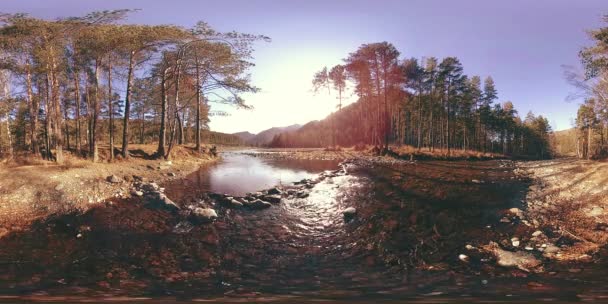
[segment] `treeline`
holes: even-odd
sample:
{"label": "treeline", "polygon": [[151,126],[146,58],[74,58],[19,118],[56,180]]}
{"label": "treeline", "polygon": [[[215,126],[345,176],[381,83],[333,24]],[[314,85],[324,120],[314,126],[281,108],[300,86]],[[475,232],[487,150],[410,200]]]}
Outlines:
{"label": "treeline", "polygon": [[[129,142],[158,142],[156,157],[169,158],[172,146],[192,142],[200,152],[203,132],[208,129],[209,116],[226,114],[210,110],[212,103],[226,104],[241,108],[249,108],[240,95],[259,90],[250,83],[248,69],[253,65],[250,61],[254,42],[269,39],[264,36],[232,32],[224,33],[217,32],[201,21],[190,29],[169,25],[118,24],[129,14],[129,10],[95,12],[85,16],[50,21],[30,17],[24,14],[0,14],[0,123],[4,125],[0,134],[0,151],[10,158],[15,151],[24,150],[58,162],[63,162],[63,150],[68,148],[95,161],[99,159],[99,144],[102,140],[110,145],[110,160],[114,158],[114,145],[124,159],[129,156]],[[217,134],[207,132],[207,138],[223,139]],[[233,143],[234,138],[226,139]]]}
{"label": "treeline", "polygon": [[[581,104],[577,112],[576,125],[577,132],[576,137],[576,152],[579,157],[587,159],[608,157],[608,38],[608,26],[588,32],[595,45],[589,47],[583,48],[579,54],[585,70],[585,76],[578,80],[573,74],[567,75],[569,80],[577,87],[581,90],[585,97],[585,101]],[[608,23],[608,15],[603,19]]]}
{"label": "treeline", "polygon": [[[295,132],[280,134],[273,139],[271,145],[277,147],[318,147],[335,145],[348,146],[359,144],[369,144],[379,146],[386,152],[389,144],[404,144],[431,151],[442,148],[449,155],[453,149],[503,153],[509,155],[542,158],[551,156],[549,136],[551,129],[546,118],[528,113],[524,119],[519,117],[511,102],[497,103],[498,95],[493,79],[488,76],[482,81],[478,75],[470,77],[464,74],[463,67],[458,58],[448,57],[441,60],[431,57],[420,61],[414,58],[400,59],[400,52],[391,43],[384,42],[363,45],[345,59],[343,64],[330,69],[324,68],[313,76],[313,88],[319,92],[335,90],[339,100],[338,111],[322,121],[312,123]],[[357,102],[342,109],[342,97],[349,84],[360,98]]]}

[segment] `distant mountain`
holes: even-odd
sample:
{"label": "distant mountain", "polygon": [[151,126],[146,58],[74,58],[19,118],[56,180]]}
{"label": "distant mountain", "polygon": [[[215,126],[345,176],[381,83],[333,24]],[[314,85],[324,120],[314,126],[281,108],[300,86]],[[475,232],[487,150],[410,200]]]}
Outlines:
{"label": "distant mountain", "polygon": [[244,132],[232,133],[242,139],[245,142],[251,145],[257,146],[261,146],[269,144],[275,136],[281,133],[295,131],[301,128],[301,125],[296,124],[284,127],[275,127],[262,131],[257,134],[253,134],[249,132]]}
{"label": "distant mountain", "polygon": [[249,142],[254,136],[255,138],[255,134],[253,134],[247,131],[245,131],[243,132],[234,133],[231,135],[234,135],[238,137],[243,141],[245,142]]}

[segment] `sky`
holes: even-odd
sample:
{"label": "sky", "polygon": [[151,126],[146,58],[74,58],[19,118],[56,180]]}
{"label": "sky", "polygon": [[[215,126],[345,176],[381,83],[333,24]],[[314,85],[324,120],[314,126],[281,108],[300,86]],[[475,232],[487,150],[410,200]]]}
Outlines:
{"label": "sky", "polygon": [[[469,0],[452,1],[426,0],[395,1],[391,0],[292,0],[288,1],[270,0],[131,0],[0,0],[0,11],[9,13],[24,12],[36,17],[51,18],[83,15],[92,11],[129,8],[141,10],[129,16],[128,23],[172,24],[188,27],[203,19],[218,31],[235,31],[269,36],[273,42],[256,44],[254,58],[255,67],[250,71],[253,84],[262,89],[260,93],[245,96],[246,102],[253,106],[252,110],[227,109],[216,106],[215,110],[227,110],[231,115],[223,117],[211,117],[211,130],[229,133],[248,131],[255,133],[271,127],[288,125],[321,119],[336,109],[336,95],[324,93],[315,94],[312,90],[311,80],[314,72],[324,67],[338,64],[361,44],[385,41],[391,42],[400,50],[402,58],[442,57],[455,56],[461,60],[467,75],[493,76],[499,95],[499,101],[512,101],[522,117],[529,111],[546,116],[555,130],[570,129],[580,101],[567,101],[567,96],[575,90],[563,78],[564,65],[579,67],[578,52],[582,47],[592,45],[585,31],[603,26],[602,16],[608,13],[608,0],[515,0],[503,1]],[[345,103],[356,101],[356,97],[348,94]]]}

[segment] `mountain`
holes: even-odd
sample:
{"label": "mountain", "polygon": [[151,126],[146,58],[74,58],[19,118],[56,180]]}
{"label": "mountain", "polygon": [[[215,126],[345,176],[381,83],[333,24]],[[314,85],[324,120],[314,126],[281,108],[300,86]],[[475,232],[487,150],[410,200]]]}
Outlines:
{"label": "mountain", "polygon": [[237,136],[247,143],[251,145],[257,146],[261,146],[269,144],[275,136],[281,133],[295,131],[301,128],[301,125],[296,124],[284,127],[275,127],[262,131],[257,134],[253,134],[249,132],[244,132],[232,133]]}
{"label": "mountain", "polygon": [[247,131],[242,132],[235,133],[231,134],[234,135],[238,137],[244,142],[249,142],[254,136],[255,138],[255,134],[253,134]]}

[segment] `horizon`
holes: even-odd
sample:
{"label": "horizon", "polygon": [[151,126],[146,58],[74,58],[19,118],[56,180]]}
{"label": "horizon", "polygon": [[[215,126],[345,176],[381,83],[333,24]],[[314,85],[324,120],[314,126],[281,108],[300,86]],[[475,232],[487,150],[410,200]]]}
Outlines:
{"label": "horizon", "polygon": [[[276,4],[266,1],[252,3],[236,0],[217,3],[206,1],[178,1],[183,5],[153,1],[85,1],[60,0],[49,3],[38,0],[6,3],[2,11],[9,13],[25,12],[35,17],[51,19],[70,16],[80,16],[92,11],[119,9],[141,9],[129,15],[126,23],[171,24],[189,27],[201,19],[220,31],[234,31],[267,35],[273,40],[269,43],[257,43],[253,54],[255,66],[250,70],[252,83],[262,89],[260,93],[244,95],[246,102],[255,109],[239,110],[221,105],[213,106],[214,110],[227,111],[231,115],[211,117],[210,130],[226,133],[249,132],[255,134],[273,127],[283,127],[322,119],[335,110],[336,97],[325,93],[313,94],[311,82],[314,72],[324,67],[338,64],[361,44],[384,41],[392,43],[402,52],[400,59],[456,56],[462,61],[466,75],[492,76],[498,91],[498,102],[512,101],[522,118],[529,112],[547,117],[555,132],[571,128],[578,106],[582,100],[566,101],[569,94],[575,90],[563,77],[563,66],[580,67],[578,51],[590,43],[585,31],[600,26],[602,14],[608,11],[608,4],[596,0],[573,4],[569,1],[514,1],[507,3],[486,3],[482,1],[467,1],[459,3],[440,3],[436,1],[415,1],[404,3],[397,1],[385,1],[380,5],[358,1],[325,3],[321,1],[293,2]],[[351,94],[343,104],[349,104],[357,99]],[[124,96],[124,90],[117,90]]]}

